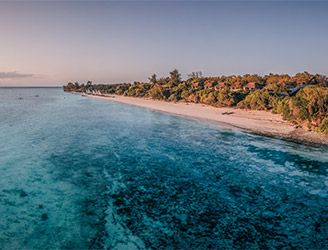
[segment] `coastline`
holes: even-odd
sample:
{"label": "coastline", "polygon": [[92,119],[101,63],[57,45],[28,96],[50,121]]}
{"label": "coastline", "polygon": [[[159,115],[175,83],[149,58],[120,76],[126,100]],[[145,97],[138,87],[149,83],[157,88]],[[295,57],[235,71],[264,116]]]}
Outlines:
{"label": "coastline", "polygon": [[272,113],[267,111],[247,110],[226,107],[222,108],[214,107],[202,104],[179,102],[176,103],[150,99],[124,96],[118,95],[107,95],[109,96],[90,94],[85,96],[101,99],[137,106],[161,112],[169,113],[182,116],[225,124],[249,132],[260,135],[279,138],[294,142],[306,144],[314,146],[328,146],[328,136],[318,133],[310,131],[307,131],[301,128],[296,128],[288,122],[282,119],[281,115]]}

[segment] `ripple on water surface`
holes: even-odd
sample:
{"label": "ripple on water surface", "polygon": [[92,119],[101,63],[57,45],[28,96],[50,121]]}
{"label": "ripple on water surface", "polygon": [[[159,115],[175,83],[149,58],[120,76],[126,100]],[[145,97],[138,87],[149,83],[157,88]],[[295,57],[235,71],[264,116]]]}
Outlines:
{"label": "ripple on water surface", "polygon": [[0,187],[0,248],[7,249],[97,249],[101,248],[120,249],[168,248],[173,249],[272,249],[281,248],[326,249],[328,232],[327,171],[328,161],[327,148],[315,148],[243,133],[208,123],[185,119],[130,106],[63,93],[60,89],[0,89]]}

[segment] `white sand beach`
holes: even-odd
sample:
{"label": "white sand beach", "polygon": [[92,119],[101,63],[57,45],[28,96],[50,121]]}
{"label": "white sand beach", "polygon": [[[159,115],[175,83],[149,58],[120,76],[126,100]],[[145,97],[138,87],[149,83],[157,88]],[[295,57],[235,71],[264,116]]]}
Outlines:
{"label": "white sand beach", "polygon": [[110,96],[90,95],[90,96],[117,102],[133,105],[150,109],[157,111],[170,113],[183,116],[223,123],[258,134],[262,135],[279,137],[294,141],[313,144],[321,144],[328,145],[328,136],[314,132],[308,131],[301,128],[297,128],[288,122],[282,119],[281,115],[276,114],[266,111],[247,110],[232,108],[218,108],[201,104],[179,102],[175,103],[143,98],[129,97],[117,95]]}

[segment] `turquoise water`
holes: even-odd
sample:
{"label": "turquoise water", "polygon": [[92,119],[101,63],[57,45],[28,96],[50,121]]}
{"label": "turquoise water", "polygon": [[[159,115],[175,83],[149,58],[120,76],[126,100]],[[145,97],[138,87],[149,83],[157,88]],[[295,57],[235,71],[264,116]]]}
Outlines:
{"label": "turquoise water", "polygon": [[0,249],[7,249],[254,249],[327,249],[328,225],[328,152],[327,148],[315,148],[275,139],[252,135],[206,122],[185,119],[132,106],[65,93],[60,89],[25,88],[9,89],[0,89]]}

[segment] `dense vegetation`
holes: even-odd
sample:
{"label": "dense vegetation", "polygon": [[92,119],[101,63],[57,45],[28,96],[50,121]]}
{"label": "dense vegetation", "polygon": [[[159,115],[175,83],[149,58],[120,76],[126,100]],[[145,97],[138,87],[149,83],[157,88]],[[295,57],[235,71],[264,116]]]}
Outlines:
{"label": "dense vegetation", "polygon": [[141,82],[114,84],[93,84],[90,81],[85,84],[73,83],[68,83],[64,88],[65,91],[83,92],[83,93],[104,95],[113,94],[137,97],[145,97],[160,100],[177,102],[179,101],[201,103],[218,107],[233,107],[258,110],[271,110],[272,112],[282,114],[283,118],[292,122],[302,127],[319,131],[328,134],[328,77],[318,74],[314,75],[307,72],[299,73],[293,76],[285,75],[271,74],[264,76],[246,74],[242,76],[235,76],[203,77],[200,72],[193,72],[187,80],[182,80],[179,72],[176,69],[169,73],[168,77],[157,78],[156,73],[149,78],[149,82]]}

